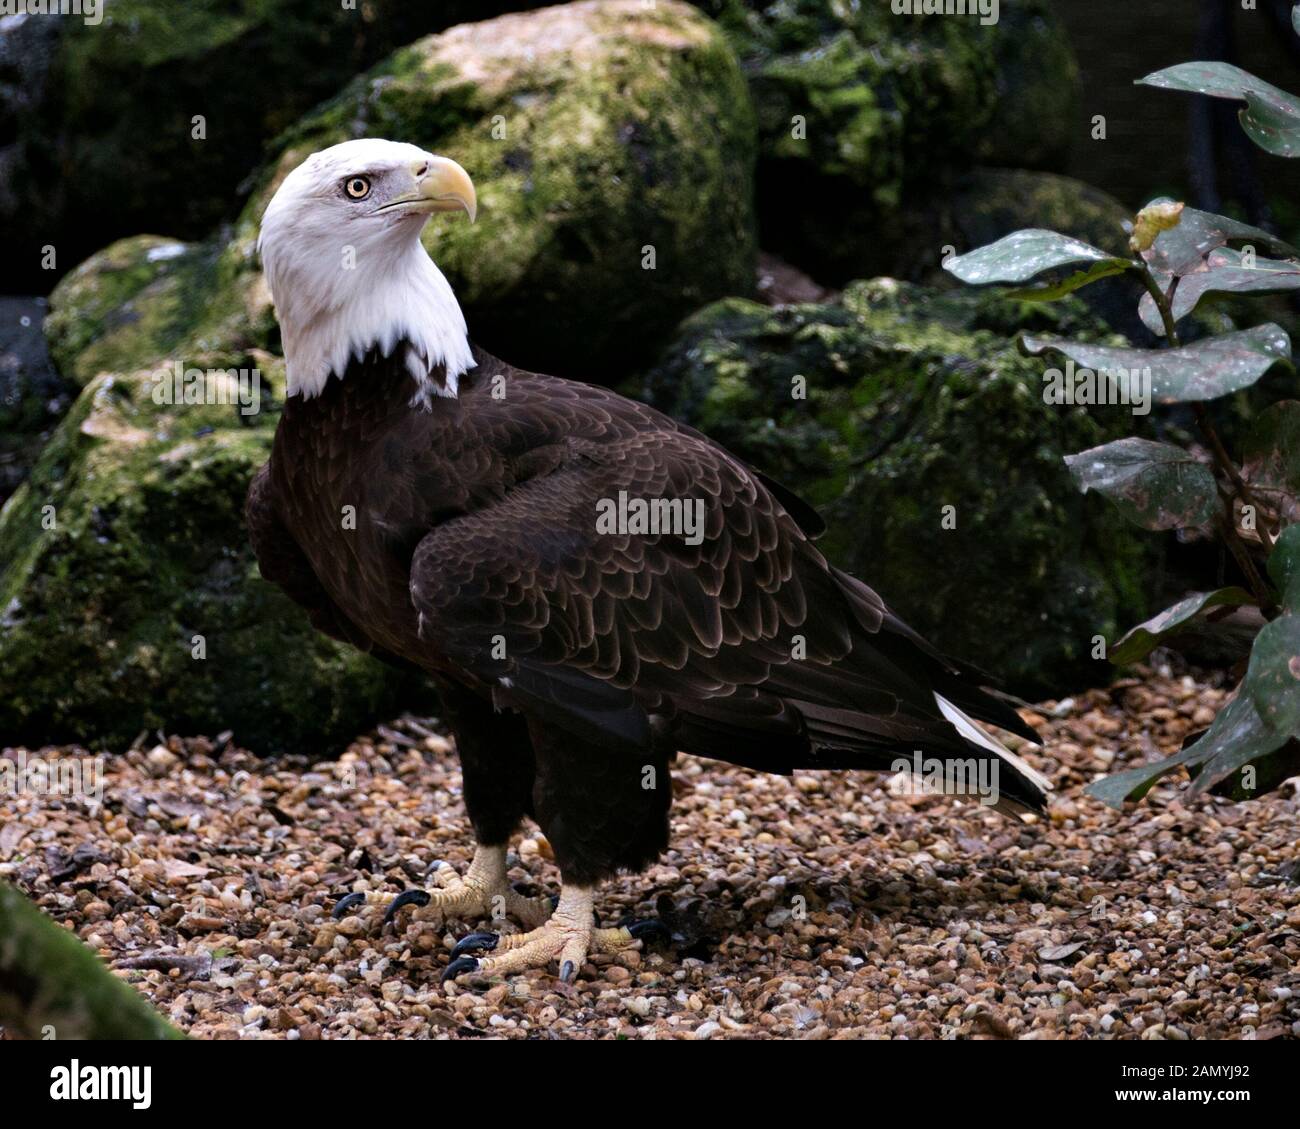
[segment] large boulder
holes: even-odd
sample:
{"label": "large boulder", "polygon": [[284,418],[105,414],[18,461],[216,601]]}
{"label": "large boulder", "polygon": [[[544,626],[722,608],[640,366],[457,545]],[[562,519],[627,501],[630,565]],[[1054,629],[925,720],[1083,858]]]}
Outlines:
{"label": "large boulder", "polygon": [[1043,362],[1020,356],[1012,341],[1018,328],[1105,339],[1107,330],[1077,301],[1036,308],[977,292],[936,292],[888,279],[850,284],[839,302],[771,308],[743,300],[720,301],[691,318],[645,388],[654,404],[698,427],[817,505],[829,523],[822,546],[832,560],[876,586],[899,613],[949,652],[989,670],[1024,695],[1052,694],[1105,681],[1109,667],[1091,658],[1094,635],[1109,637],[1144,607],[1142,579],[1150,539],[1126,527],[1112,509],[1077,493],[1061,458],[1132,430],[1133,420],[1123,408],[1058,407],[1044,403]]}
{"label": "large boulder", "polygon": [[[151,0],[105,0],[99,22],[54,14],[16,15],[0,20],[0,244],[8,285],[49,289],[44,246],[54,244],[60,271],[117,237],[148,229],[193,240],[238,211],[240,184],[260,165],[267,142],[356,74],[423,34],[530,5],[529,0],[440,0],[436,3],[383,0],[323,3],[315,0],[195,0],[166,4]],[[195,116],[203,118],[202,136],[196,135]]]}
{"label": "large boulder", "polygon": [[975,163],[1060,171],[1064,167],[1076,121],[1078,69],[1069,44],[1047,0],[1002,4],[997,24],[985,27],[977,17],[895,15],[888,0],[857,4],[836,0],[700,0],[727,30],[748,77],[759,123],[758,204],[763,245],[829,284],[877,273],[910,274],[916,261],[938,256],[938,244],[929,255],[899,220],[948,196],[958,178]]}
{"label": "large boulder", "polygon": [[591,0],[452,28],[399,51],[289,130],[233,229],[195,246],[144,237],[117,244],[80,267],[52,294],[51,346],[59,363],[83,379],[101,367],[147,364],[145,337],[159,340],[163,352],[198,338],[206,348],[274,346],[275,336],[254,250],[260,216],[282,178],[311,152],[346,139],[371,135],[411,140],[458,160],[472,173],[479,191],[479,222],[438,218],[426,228],[425,242],[457,292],[476,340],[517,364],[603,379],[641,367],[681,318],[707,301],[752,290],[756,263],[752,207],[753,120],[744,81],[723,34],[694,8],[669,0],[647,7],[638,0]]}
{"label": "large boulder", "polygon": [[[195,357],[190,364],[205,377],[180,384],[192,402],[167,403],[156,372],[104,373],[90,381],[47,445],[30,476],[0,513],[0,743],[68,740],[120,748],[146,729],[210,733],[230,730],[249,749],[324,754],[337,750],[375,719],[428,699],[424,684],[315,632],[299,609],[259,576],[243,524],[242,504],[252,472],[266,460],[283,390],[282,363],[266,354]],[[258,384],[246,383],[242,402],[237,372],[258,370]]]}
{"label": "large boulder", "polygon": [[227,230],[208,240],[192,244],[149,234],[122,239],[89,258],[63,278],[52,294],[44,328],[52,358],[63,376],[81,386],[103,371],[122,372],[151,366],[170,358],[225,351],[237,353],[253,348],[270,349],[279,338],[270,297],[254,259],[255,231],[241,241],[229,241]]}

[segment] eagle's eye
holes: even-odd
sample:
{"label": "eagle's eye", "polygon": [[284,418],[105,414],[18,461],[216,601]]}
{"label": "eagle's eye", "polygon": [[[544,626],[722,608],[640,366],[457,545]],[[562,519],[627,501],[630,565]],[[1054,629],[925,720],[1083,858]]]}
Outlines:
{"label": "eagle's eye", "polygon": [[350,199],[357,200],[365,199],[371,191],[371,184],[368,178],[361,176],[355,176],[345,181],[345,190]]}

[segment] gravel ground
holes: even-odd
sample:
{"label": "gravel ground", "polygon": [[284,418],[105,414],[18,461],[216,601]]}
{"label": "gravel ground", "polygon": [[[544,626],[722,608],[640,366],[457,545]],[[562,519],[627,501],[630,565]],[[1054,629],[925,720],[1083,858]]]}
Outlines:
{"label": "gravel ground", "polygon": [[[686,757],[676,767],[672,850],[649,872],[610,883],[597,901],[601,923],[658,915],[675,934],[671,944],[589,962],[572,987],[538,971],[475,990],[438,983],[451,946],[474,922],[401,919],[382,933],[353,916],[335,924],[327,912],[341,889],[419,885],[436,858],[464,868],[470,848],[456,761],[448,740],[410,719],[359,740],[338,763],[266,762],[203,737],[148,744],[107,762],[103,804],[23,795],[0,803],[0,870],[124,974],[180,1027],[199,1037],[937,1038],[1267,1038],[1300,1036],[1300,889],[1283,874],[1295,864],[1299,807],[1294,786],[1249,805],[1183,796],[1185,785],[1162,786],[1127,814],[1113,813],[1081,793],[1101,773],[1165,755],[1224,703],[1220,688],[1163,670],[1024,715],[1049,742],[1028,756],[1058,787],[1048,819],[1027,827],[944,797],[895,797],[869,772],[773,777]],[[559,888],[546,842],[536,833],[517,844],[511,878],[535,891]]]}

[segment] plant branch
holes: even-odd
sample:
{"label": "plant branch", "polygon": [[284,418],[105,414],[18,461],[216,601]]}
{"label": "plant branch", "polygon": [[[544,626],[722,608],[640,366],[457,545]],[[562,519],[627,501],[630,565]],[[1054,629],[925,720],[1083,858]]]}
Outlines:
{"label": "plant branch", "polygon": [[1231,495],[1224,494],[1224,511],[1219,520],[1220,534],[1247,581],[1249,587],[1265,617],[1269,619],[1277,618],[1277,609],[1271,589],[1263,578],[1247,546],[1237,530]]}
{"label": "plant branch", "polygon": [[[1221,534],[1265,613],[1274,607],[1271,590],[1264,580],[1237,525],[1233,497],[1230,493],[1225,500],[1226,515],[1222,525]],[[1222,441],[1204,404],[1199,402],[1191,404],[1197,423],[1207,442],[1216,466],[1222,476],[1230,482],[1242,504],[1251,505],[1262,522],[1263,513]],[[1163,291],[1146,262],[1138,256],[1139,274],[1160,315],[1169,348],[1181,346],[1172,309],[1172,302],[1180,281],[1179,277],[1174,277],[1167,292]],[[1257,526],[1262,540],[1271,548],[1273,540],[1261,523]]]}
{"label": "plant branch", "polygon": [[[1232,483],[1243,503],[1253,506],[1258,517],[1262,520],[1263,512],[1250,489],[1242,477],[1239,469],[1228,453],[1210,417],[1208,410],[1201,402],[1193,405],[1198,425],[1210,446],[1211,451],[1219,468]],[[1271,550],[1274,543],[1273,539],[1263,524],[1258,524],[1257,529],[1261,538]]]}
{"label": "plant branch", "polygon": [[1169,347],[1176,348],[1180,346],[1180,342],[1172,313],[1171,301],[1177,287],[1179,279],[1175,276],[1167,295],[1160,287],[1146,262],[1139,255],[1137,259],[1139,275],[1152,298],[1160,314]]}

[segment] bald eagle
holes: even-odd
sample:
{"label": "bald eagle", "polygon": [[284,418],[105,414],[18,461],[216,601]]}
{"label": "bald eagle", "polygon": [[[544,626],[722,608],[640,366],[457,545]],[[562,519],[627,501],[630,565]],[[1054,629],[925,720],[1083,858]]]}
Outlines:
{"label": "bald eagle", "polygon": [[[824,528],[813,508],[697,431],[608,389],[520,370],[472,345],[456,297],[419,239],[431,212],[476,210],[475,186],[459,164],[408,144],[365,138],[318,151],[287,175],[265,211],[258,244],[282,332],[289,390],[271,455],[249,488],[246,519],[262,573],[306,609],[317,629],[388,661],[421,669],[437,685],[459,757],[476,850],[464,877],[443,865],[432,889],[348,894],[334,912],[394,912],[410,903],[471,920],[505,909],[526,931],[470,934],[453,952],[446,978],[557,965],[572,980],[590,952],[613,952],[637,942],[648,923],[596,929],[592,897],[600,879],[648,866],[667,846],[672,762],[681,751],[780,774],[799,769],[890,769],[915,754],[992,769],[999,809],[1041,811],[1049,783],[974,723],[973,718],[1037,741],[1035,733],[1010,707],[981,688],[986,679],[937,651],[896,616],[871,588],[829,564],[813,543]],[[506,844],[526,816],[536,821],[552,846],[563,882],[558,900],[523,897],[506,882]]]}

